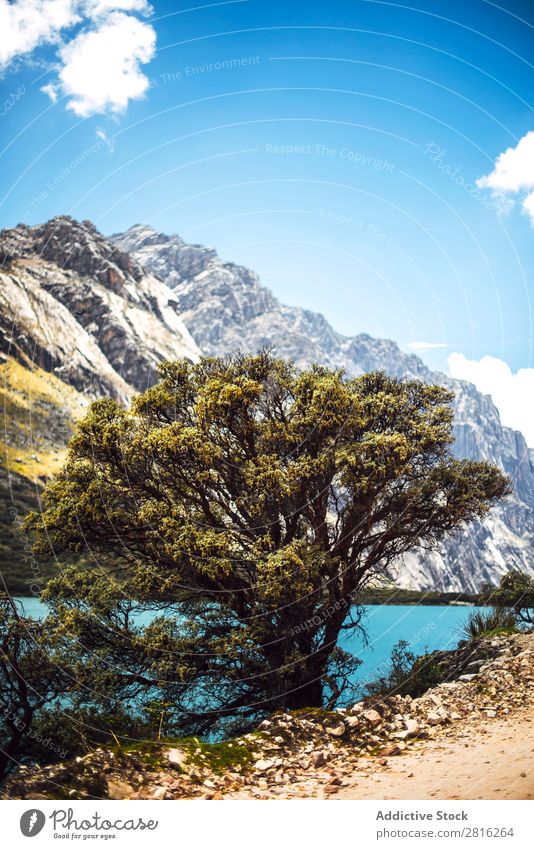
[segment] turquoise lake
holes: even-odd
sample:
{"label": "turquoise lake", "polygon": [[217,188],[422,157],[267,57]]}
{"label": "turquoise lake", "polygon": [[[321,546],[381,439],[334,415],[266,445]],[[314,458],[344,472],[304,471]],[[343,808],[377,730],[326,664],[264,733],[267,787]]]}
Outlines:
{"label": "turquoise lake", "polygon": [[[362,662],[355,674],[355,679],[363,685],[388,671],[391,649],[401,638],[409,643],[409,650],[417,656],[436,649],[453,649],[462,637],[462,628],[473,609],[469,606],[379,605],[369,605],[364,607],[364,614],[362,624],[367,633],[368,645],[364,645],[361,635],[357,633],[351,637],[343,636],[340,642],[341,647],[355,654]],[[44,616],[47,608],[36,598],[20,599],[27,615],[37,618]]]}

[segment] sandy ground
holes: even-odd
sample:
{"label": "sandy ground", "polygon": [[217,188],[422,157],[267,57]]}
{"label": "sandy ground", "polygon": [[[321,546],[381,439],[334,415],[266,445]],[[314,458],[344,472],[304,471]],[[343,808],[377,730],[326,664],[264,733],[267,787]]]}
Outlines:
{"label": "sandy ground", "polygon": [[354,772],[350,779],[351,786],[343,787],[330,799],[534,799],[534,714],[515,713],[505,720],[481,720],[475,728],[460,728],[449,736],[422,743],[405,756],[389,758],[387,767],[371,772]]}

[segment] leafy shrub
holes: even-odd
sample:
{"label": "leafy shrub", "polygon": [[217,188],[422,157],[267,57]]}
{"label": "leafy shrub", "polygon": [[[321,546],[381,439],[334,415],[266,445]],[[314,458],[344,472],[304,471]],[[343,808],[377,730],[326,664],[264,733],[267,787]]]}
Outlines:
{"label": "leafy shrub", "polygon": [[464,638],[468,640],[474,640],[483,637],[514,633],[519,632],[517,617],[515,613],[509,609],[496,607],[488,611],[476,611],[471,613],[462,631]]}
{"label": "leafy shrub", "polygon": [[441,682],[441,676],[440,669],[433,659],[433,654],[428,654],[417,657],[409,650],[409,643],[404,640],[399,640],[392,649],[389,668],[386,674],[366,685],[367,694],[373,696],[380,696],[397,694],[402,695],[411,695],[414,699]]}
{"label": "leafy shrub", "polygon": [[534,579],[520,571],[514,569],[502,576],[498,587],[489,584],[482,587],[479,597],[480,603],[490,605],[495,608],[507,609],[513,612],[519,621],[529,625],[534,625]]}

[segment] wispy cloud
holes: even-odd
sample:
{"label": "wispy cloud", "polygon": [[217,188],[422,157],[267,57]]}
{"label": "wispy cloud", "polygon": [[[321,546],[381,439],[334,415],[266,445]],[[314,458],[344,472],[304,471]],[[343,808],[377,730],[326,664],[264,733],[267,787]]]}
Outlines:
{"label": "wispy cloud", "polygon": [[494,170],[489,174],[480,178],[476,181],[477,187],[490,189],[495,197],[511,203],[513,196],[521,198],[521,205],[524,212],[528,215],[534,227],[534,131],[530,131],[523,136],[515,147],[510,147],[498,156],[496,160]]}
{"label": "wispy cloud", "polygon": [[107,134],[103,129],[99,127],[96,131],[96,137],[101,141],[107,146],[110,153],[113,153],[115,148],[115,139]]}
{"label": "wispy cloud", "polygon": [[470,360],[460,353],[452,353],[448,360],[449,373],[453,377],[471,382],[482,392],[491,396],[499,411],[503,424],[518,430],[522,431],[529,446],[534,447],[534,368],[525,368],[513,373],[507,363],[495,357],[485,356],[478,360]]}
{"label": "wispy cloud", "polygon": [[419,341],[409,342],[408,347],[415,351],[422,351],[438,349],[442,349],[450,347],[447,343],[429,342]]}
{"label": "wispy cloud", "polygon": [[0,72],[22,57],[27,57],[40,46],[57,44],[57,76],[41,89],[55,102],[61,97],[66,99],[66,106],[81,118],[109,111],[115,113],[123,111],[131,100],[143,97],[149,86],[149,81],[141,68],[153,58],[155,52],[156,34],[152,26],[135,15],[152,12],[147,0],[16,0],[12,2],[0,0],[0,26],[2,37],[0,44]]}

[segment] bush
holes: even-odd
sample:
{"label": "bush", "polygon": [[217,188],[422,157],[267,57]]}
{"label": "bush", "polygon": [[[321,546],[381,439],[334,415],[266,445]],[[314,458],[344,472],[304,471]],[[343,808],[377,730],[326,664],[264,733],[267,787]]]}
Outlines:
{"label": "bush", "polygon": [[409,643],[403,639],[396,643],[391,652],[390,667],[387,674],[366,685],[367,694],[372,696],[399,695],[409,695],[414,699],[441,682],[441,675],[438,665],[434,662],[432,653],[417,657],[409,650]]}
{"label": "bush", "polygon": [[471,613],[463,629],[462,633],[465,639],[472,640],[495,635],[515,633],[519,632],[518,622],[516,614],[509,609],[501,608],[492,608],[489,612],[479,611]]}
{"label": "bush", "polygon": [[498,586],[486,585],[482,588],[479,597],[480,603],[490,605],[494,608],[508,609],[513,612],[519,621],[529,625],[534,625],[534,579],[518,570],[512,570],[502,576]]}

